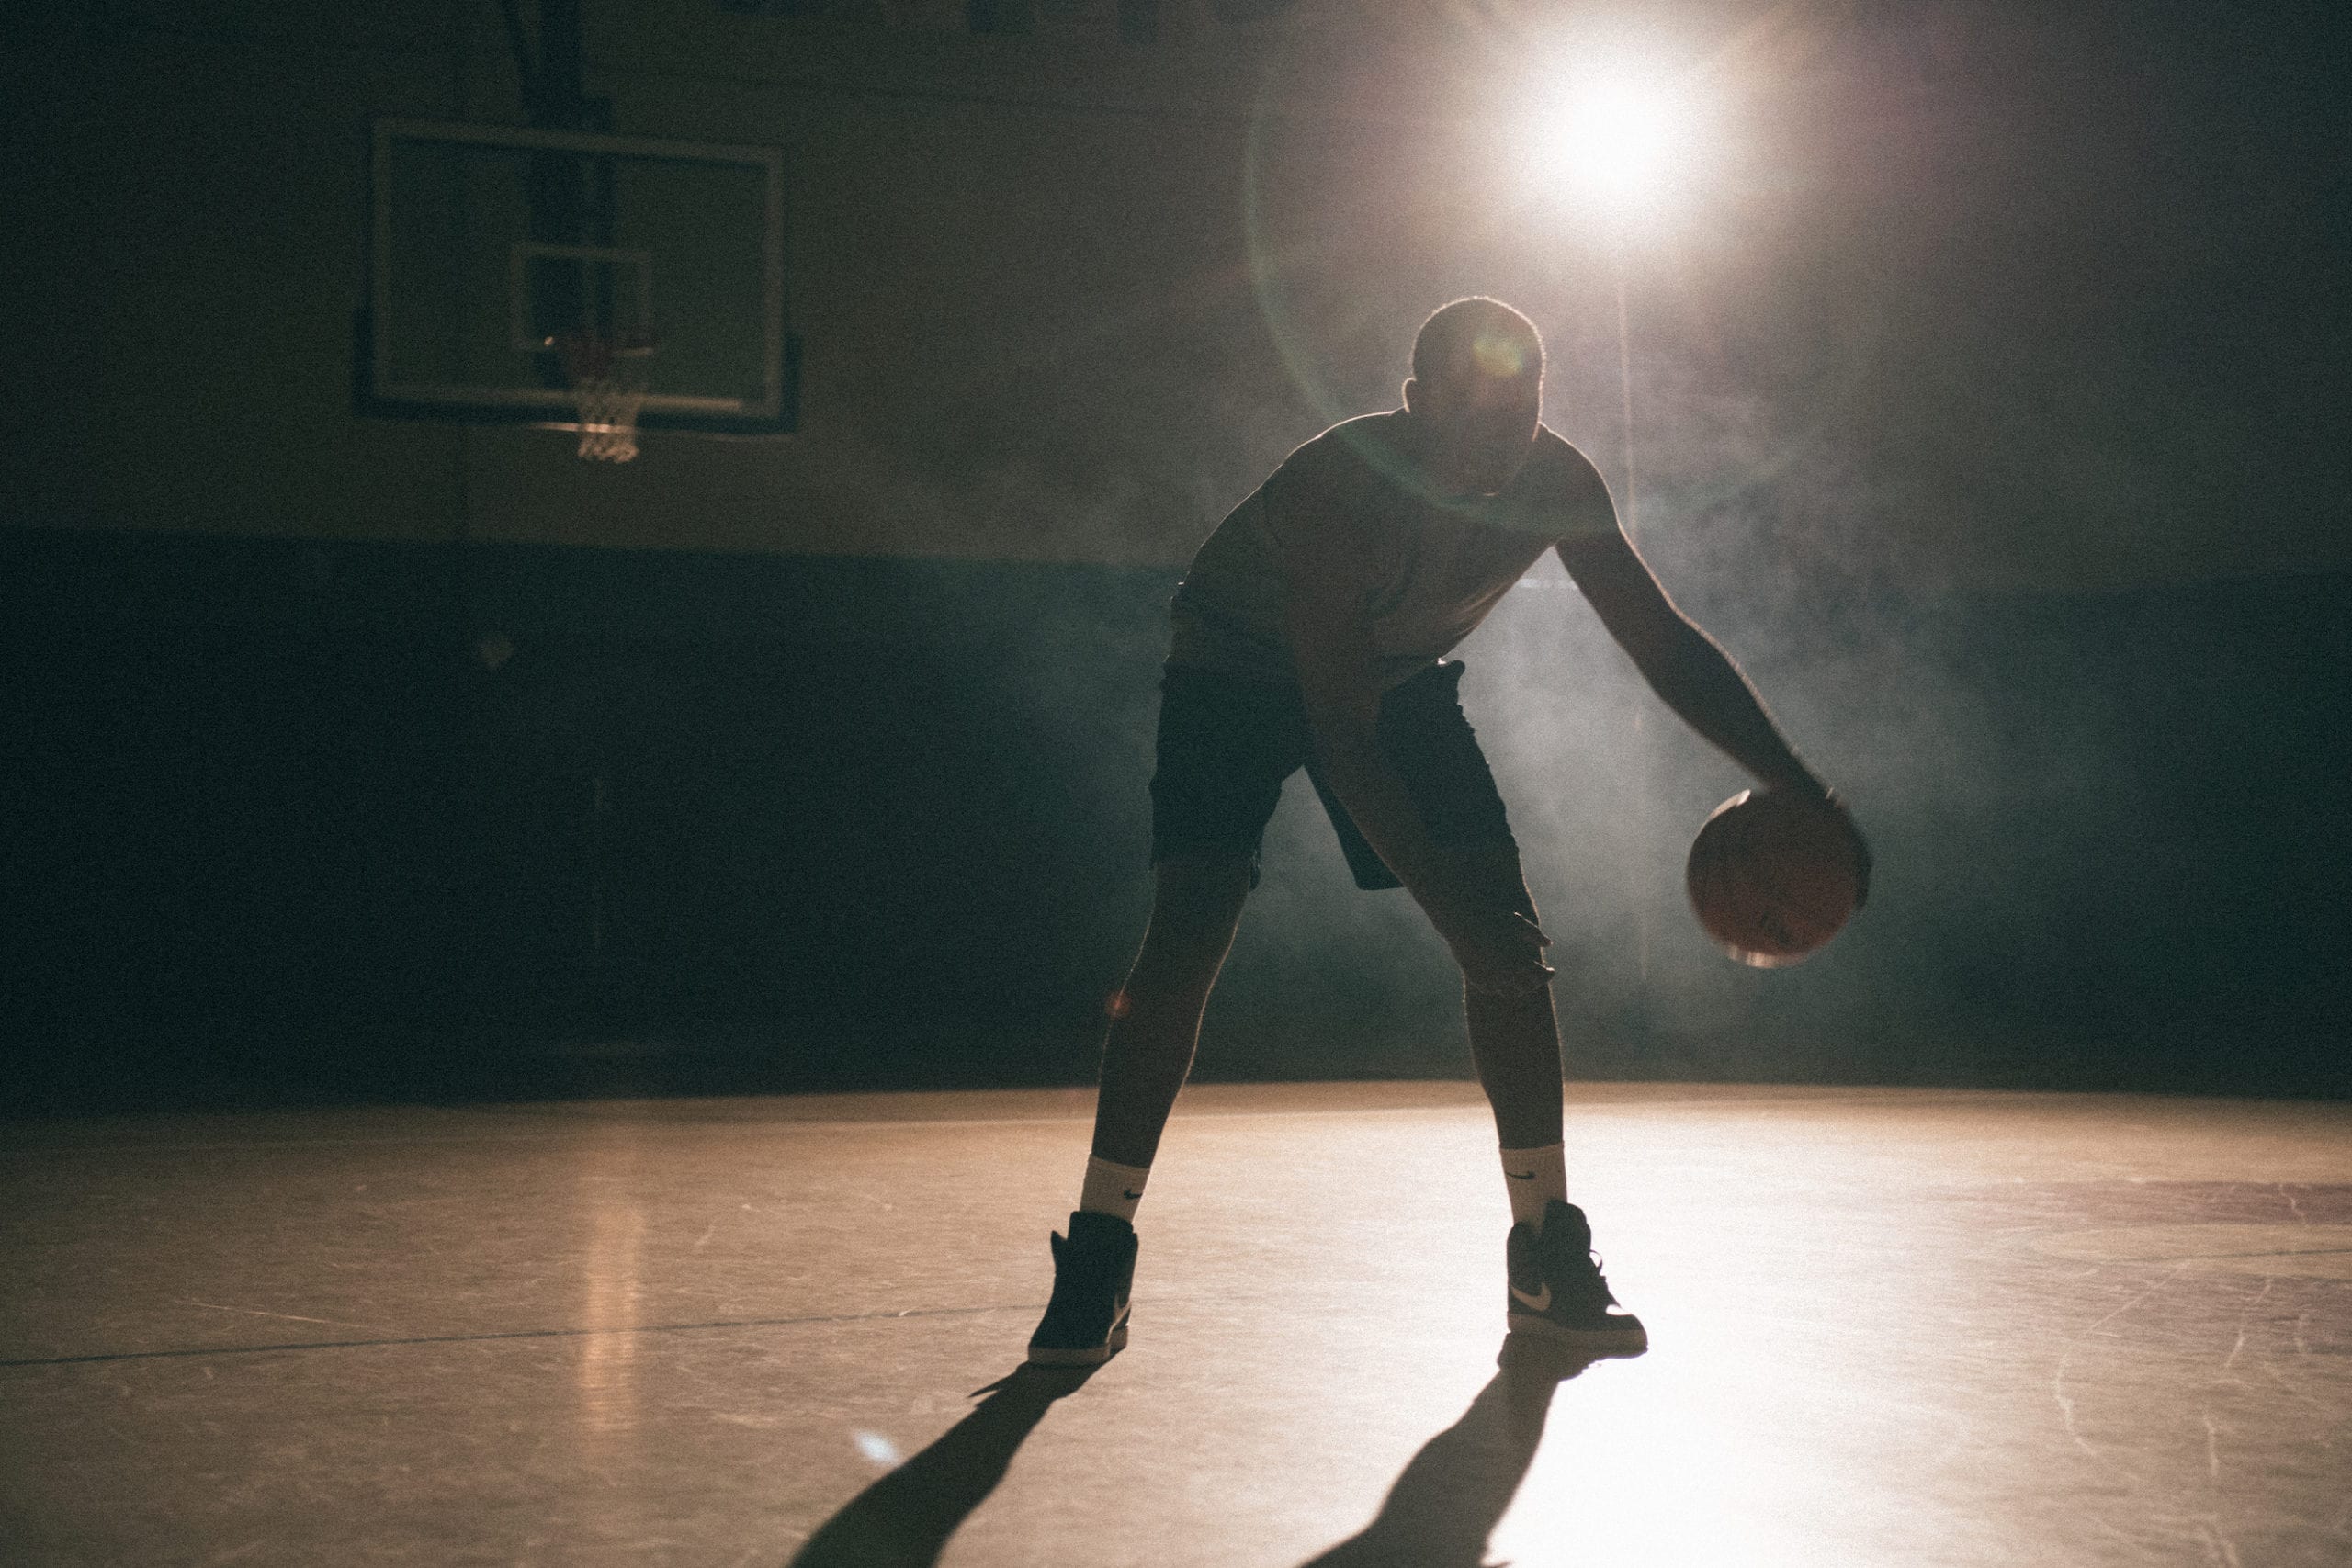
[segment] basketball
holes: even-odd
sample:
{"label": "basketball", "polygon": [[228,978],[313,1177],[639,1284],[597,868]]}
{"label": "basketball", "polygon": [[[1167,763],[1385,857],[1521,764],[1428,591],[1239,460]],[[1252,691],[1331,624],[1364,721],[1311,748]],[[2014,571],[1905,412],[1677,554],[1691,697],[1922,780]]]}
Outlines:
{"label": "basketball", "polygon": [[1704,931],[1734,959],[1753,967],[1782,967],[1800,961],[1823,947],[1845,924],[1867,893],[1868,852],[1844,812],[1824,801],[1793,794],[1741,792],[1711,813],[1692,844],[1686,866],[1686,884],[1695,914]]}

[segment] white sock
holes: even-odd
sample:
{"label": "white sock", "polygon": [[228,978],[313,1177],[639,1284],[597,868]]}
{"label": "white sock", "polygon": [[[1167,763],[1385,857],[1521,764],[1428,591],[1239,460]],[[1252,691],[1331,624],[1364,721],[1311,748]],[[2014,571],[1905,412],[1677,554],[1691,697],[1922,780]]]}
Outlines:
{"label": "white sock", "polygon": [[1541,1228],[1548,1201],[1567,1200],[1563,1144],[1555,1144],[1540,1149],[1500,1149],[1513,1224],[1527,1223]]}
{"label": "white sock", "polygon": [[1084,1211],[1105,1213],[1133,1223],[1149,1172],[1148,1167],[1133,1167],[1089,1156],[1079,1207]]}

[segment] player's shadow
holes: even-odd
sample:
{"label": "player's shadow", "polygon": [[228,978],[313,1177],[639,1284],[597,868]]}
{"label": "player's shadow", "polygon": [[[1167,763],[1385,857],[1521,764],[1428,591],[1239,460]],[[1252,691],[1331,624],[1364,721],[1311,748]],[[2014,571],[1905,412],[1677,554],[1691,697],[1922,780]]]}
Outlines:
{"label": "player's shadow", "polygon": [[859,1494],[816,1531],[790,1561],[790,1568],[926,1568],[936,1562],[952,1534],[1001,1483],[1014,1454],[1054,1402],[1081,1386],[1096,1369],[1023,1366],[978,1392],[987,1396],[955,1427]]}
{"label": "player's shadow", "polygon": [[1426,1443],[1398,1476],[1374,1518],[1362,1531],[1308,1560],[1301,1568],[1482,1568],[1488,1537],[1509,1508],[1541,1443],[1554,1392],[1559,1383],[1577,1376],[1595,1360],[1514,1335],[1506,1340],[1495,1376],[1455,1423]]}

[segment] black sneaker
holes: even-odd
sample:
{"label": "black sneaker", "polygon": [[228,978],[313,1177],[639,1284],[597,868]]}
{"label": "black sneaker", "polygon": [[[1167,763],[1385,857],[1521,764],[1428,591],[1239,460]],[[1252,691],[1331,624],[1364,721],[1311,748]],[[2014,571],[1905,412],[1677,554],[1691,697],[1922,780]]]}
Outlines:
{"label": "black sneaker", "polygon": [[1068,1238],[1057,1233],[1049,1237],[1056,1266],[1056,1281],[1046,1313],[1028,1345],[1028,1364],[1042,1366],[1096,1365],[1126,1345],[1132,1280],[1138,1243],[1131,1224],[1115,1216],[1082,1210],[1071,1213]]}
{"label": "black sneaker", "polygon": [[1587,1217],[1577,1206],[1555,1200],[1547,1205],[1542,1231],[1525,1222],[1513,1226],[1506,1241],[1509,1283],[1508,1326],[1512,1333],[1525,1333],[1592,1355],[1636,1356],[1647,1349],[1646,1334],[1639,1319],[1619,1307],[1590,1249],[1591,1235]]}

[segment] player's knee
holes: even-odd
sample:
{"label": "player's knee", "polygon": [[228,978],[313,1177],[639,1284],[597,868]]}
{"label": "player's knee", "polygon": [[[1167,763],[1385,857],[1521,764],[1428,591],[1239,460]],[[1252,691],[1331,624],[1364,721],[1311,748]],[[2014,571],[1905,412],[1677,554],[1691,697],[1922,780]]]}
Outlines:
{"label": "player's knee", "polygon": [[1245,859],[1216,858],[1170,859],[1158,866],[1153,922],[1193,929],[1212,929],[1236,921],[1250,889],[1250,863]]}
{"label": "player's knee", "polygon": [[1182,970],[1205,964],[1213,970],[1230,943],[1250,886],[1248,861],[1165,861],[1159,869],[1158,886],[1143,963],[1158,970]]}
{"label": "player's knee", "polygon": [[1504,847],[1461,852],[1461,871],[1467,885],[1484,903],[1512,908],[1532,920],[1540,917],[1526,883],[1516,847]]}

